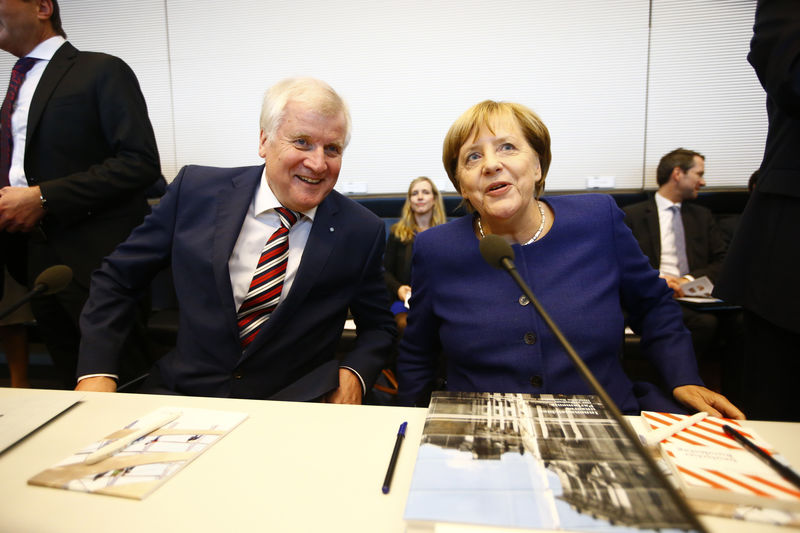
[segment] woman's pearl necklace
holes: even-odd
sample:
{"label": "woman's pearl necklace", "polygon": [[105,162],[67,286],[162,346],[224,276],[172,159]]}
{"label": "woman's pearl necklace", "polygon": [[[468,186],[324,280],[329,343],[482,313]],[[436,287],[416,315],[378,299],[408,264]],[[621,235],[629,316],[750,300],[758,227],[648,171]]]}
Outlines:
{"label": "woman's pearl necklace", "polygon": [[[544,228],[545,222],[545,213],[541,203],[536,200],[537,206],[540,213],[540,224],[536,232],[530,240],[522,244],[523,246],[528,245],[536,241],[539,237]],[[479,232],[482,238],[486,237],[485,236],[482,226],[480,215],[477,217],[477,221]]]}

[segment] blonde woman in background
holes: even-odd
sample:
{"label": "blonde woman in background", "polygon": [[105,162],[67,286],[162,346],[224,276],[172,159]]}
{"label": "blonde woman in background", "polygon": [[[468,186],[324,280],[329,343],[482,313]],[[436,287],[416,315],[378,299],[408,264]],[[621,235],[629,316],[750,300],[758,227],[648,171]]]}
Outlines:
{"label": "blonde woman in background", "polygon": [[392,304],[391,308],[398,326],[398,332],[401,336],[406,325],[407,308],[405,304],[411,292],[411,260],[413,244],[416,235],[429,228],[446,222],[446,215],[443,200],[439,191],[430,178],[422,176],[411,181],[399,221],[391,226],[384,259],[385,277]]}

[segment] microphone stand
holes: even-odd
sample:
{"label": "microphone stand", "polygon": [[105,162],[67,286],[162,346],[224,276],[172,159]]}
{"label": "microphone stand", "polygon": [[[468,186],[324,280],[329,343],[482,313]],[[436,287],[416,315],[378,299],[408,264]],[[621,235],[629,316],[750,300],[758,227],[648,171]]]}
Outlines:
{"label": "microphone stand", "polygon": [[9,315],[24,304],[33,298],[33,297],[45,292],[48,288],[47,284],[40,283],[35,286],[33,290],[24,295],[21,299],[10,306],[4,310],[0,311],[0,319],[2,319]]}
{"label": "microphone stand", "polygon": [[34,297],[40,294],[54,294],[62,290],[68,285],[72,278],[73,274],[71,269],[65,265],[55,265],[43,270],[35,280],[33,289],[26,294],[18,301],[10,306],[6,309],[0,312],[0,319],[4,318],[11,313]]}
{"label": "microphone stand", "polygon": [[620,424],[624,433],[634,444],[634,448],[645,461],[649,468],[660,476],[668,492],[677,506],[689,519],[691,525],[701,532],[706,531],[686,501],[672,484],[662,473],[655,460],[648,449],[643,445],[635,431],[606,391],[583,361],[540,303],[516,269],[512,260],[507,257],[501,257],[500,264],[508,272],[526,296],[533,304],[537,311],[563,347],[583,378],[591,387],[609,411],[614,419]]}

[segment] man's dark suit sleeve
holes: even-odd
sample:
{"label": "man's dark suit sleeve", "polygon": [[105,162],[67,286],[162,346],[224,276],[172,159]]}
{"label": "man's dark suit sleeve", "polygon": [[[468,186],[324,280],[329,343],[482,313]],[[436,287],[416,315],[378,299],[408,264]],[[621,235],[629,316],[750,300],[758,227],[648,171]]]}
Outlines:
{"label": "man's dark suit sleeve", "polygon": [[694,209],[691,221],[685,219],[687,246],[687,254],[690,266],[689,274],[695,278],[707,275],[712,282],[716,282],[726,255],[727,247],[723,233],[716,222],[712,213],[706,209]]}
{"label": "man's dark suit sleeve", "polygon": [[[63,220],[81,219],[93,211],[97,211],[123,200],[131,194],[140,193],[160,177],[160,163],[153,130],[149,120],[145,101],[134,73],[121,59],[103,54],[81,52],[59,83],[58,89],[47,103],[48,117],[57,112],[59,120],[51,120],[35,127],[37,145],[59,153],[55,157],[64,158],[74,142],[103,144],[102,150],[113,155],[82,169],[55,177],[46,160],[33,162],[37,170],[29,174],[39,179],[42,193],[47,200],[49,214]],[[98,125],[97,134],[89,130]],[[85,146],[75,150],[93,150]],[[32,154],[34,158],[45,157]],[[93,138],[99,134],[103,138]]]}
{"label": "man's dark suit sleeve", "polygon": [[800,120],[800,28],[799,17],[790,13],[798,7],[792,2],[762,0],[757,7],[758,11],[748,61],[753,67],[768,96],[782,112]]}
{"label": "man's dark suit sleeve", "polygon": [[623,210],[625,214],[624,222],[631,230],[643,253],[647,256],[651,266],[655,269],[659,271],[660,263],[660,242],[653,239],[656,238],[661,239],[657,228],[658,222],[656,214],[655,219],[655,232],[652,232],[648,225],[648,217],[649,205],[653,201],[649,200],[645,202],[641,202],[625,207]]}
{"label": "man's dark suit sleeve", "polygon": [[397,299],[397,292],[403,283],[398,279],[396,274],[402,268],[398,260],[398,248],[403,248],[403,244],[392,234],[390,234],[387,241],[384,262],[384,276],[390,300],[393,301]]}
{"label": "man's dark suit sleeve", "polygon": [[102,266],[93,274],[90,297],[86,304],[80,317],[81,339],[77,376],[100,373],[118,374],[124,343],[132,329],[138,302],[157,273],[170,263],[175,218],[178,198],[186,167],[184,167],[169,187],[165,195],[153,211],[112,254],[104,259]]}
{"label": "man's dark suit sleeve", "polygon": [[357,338],[355,346],[342,360],[342,366],[350,367],[357,371],[363,380],[367,389],[371,388],[382,369],[387,366],[393,353],[396,334],[395,323],[389,310],[386,286],[383,275],[383,258],[386,240],[384,224],[380,221],[364,271],[364,276],[349,306],[357,327]]}

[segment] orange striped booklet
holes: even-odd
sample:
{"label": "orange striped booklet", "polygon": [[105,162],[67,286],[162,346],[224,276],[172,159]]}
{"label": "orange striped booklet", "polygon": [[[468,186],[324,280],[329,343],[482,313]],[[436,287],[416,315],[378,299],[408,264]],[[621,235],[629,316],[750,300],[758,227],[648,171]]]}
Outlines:
{"label": "orange striped booklet", "polygon": [[[728,423],[769,454],[778,458],[778,452],[754,432],[737,421],[709,416],[661,441],[660,448],[665,461],[669,465],[680,488],[688,498],[795,511],[800,511],[800,490],[751,452],[746,449],[724,432],[722,426]],[[643,421],[651,431],[679,422],[688,415],[642,411]]]}

